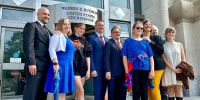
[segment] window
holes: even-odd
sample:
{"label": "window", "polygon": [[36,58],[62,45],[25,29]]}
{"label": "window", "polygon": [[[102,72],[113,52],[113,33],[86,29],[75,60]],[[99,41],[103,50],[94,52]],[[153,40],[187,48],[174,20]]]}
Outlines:
{"label": "window", "polygon": [[124,33],[129,33],[129,24],[127,23],[122,23],[114,22],[110,22],[109,27],[110,32],[111,30],[112,29],[114,25],[119,25],[121,28],[121,32]]}
{"label": "window", "polygon": [[142,11],[141,0],[134,0],[134,10],[135,14],[142,14]]}
{"label": "window", "polygon": [[102,0],[55,0],[53,1],[58,1],[70,3],[76,3],[83,4],[91,6],[98,8],[102,8]]}
{"label": "window", "polygon": [[139,21],[142,22],[144,21],[144,18],[135,18],[135,22]]}
{"label": "window", "polygon": [[5,20],[22,21],[25,22],[31,21],[30,22],[34,21],[33,20],[33,12],[31,11],[27,11],[21,10],[11,9],[3,8],[2,11],[2,19]]}
{"label": "window", "polygon": [[112,6],[114,6],[124,8],[128,8],[128,0],[109,0],[109,4]]}
{"label": "window", "polygon": [[127,38],[130,37],[130,33],[129,29],[130,31],[130,27],[129,23],[117,22],[110,22],[109,25],[109,30],[111,34],[111,29],[112,29],[114,25],[119,25],[121,29],[121,39],[120,37],[121,41],[123,41]]}
{"label": "window", "polygon": [[3,51],[3,55],[0,56],[3,56],[2,73],[2,87],[1,91],[2,95],[2,99],[8,99],[19,98],[22,96],[25,84],[25,78],[26,74],[24,72],[24,65],[25,59],[22,47],[23,43],[22,35],[22,29],[8,28],[4,28],[3,26],[2,30],[2,34],[1,34],[4,39],[4,44],[1,45],[5,47],[2,47]]}
{"label": "window", "polygon": [[4,63],[10,63],[10,59],[13,58],[21,58],[21,63],[24,63],[25,61],[25,57],[24,55],[22,45],[23,47],[23,38],[22,34],[23,36],[22,32],[14,31],[5,31],[5,36],[4,51],[4,60],[3,58]]}
{"label": "window", "polygon": [[24,70],[3,70],[2,73],[3,71],[2,84],[2,98],[3,98],[7,99],[8,97],[9,96],[22,95],[24,90],[25,82],[26,79],[25,78],[26,75],[25,74],[23,71]]}

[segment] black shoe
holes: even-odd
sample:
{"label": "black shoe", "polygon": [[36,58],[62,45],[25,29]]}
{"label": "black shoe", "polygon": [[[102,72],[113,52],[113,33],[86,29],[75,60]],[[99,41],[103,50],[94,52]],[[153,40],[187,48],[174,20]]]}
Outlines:
{"label": "black shoe", "polygon": [[168,100],[175,100],[175,98],[173,97],[168,97]]}
{"label": "black shoe", "polygon": [[183,97],[176,97],[176,100],[183,100]]}

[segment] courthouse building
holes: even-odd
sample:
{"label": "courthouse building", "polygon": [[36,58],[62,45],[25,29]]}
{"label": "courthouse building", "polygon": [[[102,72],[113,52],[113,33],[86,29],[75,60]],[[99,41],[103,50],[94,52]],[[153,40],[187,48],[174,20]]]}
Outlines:
{"label": "courthouse building", "polygon": [[[198,58],[200,55],[200,48],[198,45],[200,36],[199,31],[200,33],[200,0],[0,0],[0,92],[0,99],[15,98],[21,98],[22,96],[24,85],[24,75],[23,71],[24,65],[24,55],[22,47],[22,33],[24,26],[27,22],[32,22],[38,19],[36,15],[37,11],[40,7],[46,7],[50,10],[50,14],[51,18],[47,26],[51,31],[54,31],[55,26],[59,19],[65,17],[69,18],[72,23],[72,30],[76,22],[77,23],[81,22],[86,24],[86,36],[90,35],[94,33],[94,24],[97,19],[103,19],[105,24],[105,28],[104,35],[110,37],[110,33],[111,28],[115,25],[119,25],[122,31],[121,40],[124,40],[132,35],[132,31],[131,29],[135,21],[141,21],[146,18],[151,19],[154,25],[158,26],[159,30],[159,34],[164,38],[163,34],[166,27],[171,26],[175,27],[177,31],[176,37],[176,41],[179,41],[183,43],[185,51],[187,62],[194,66],[195,76],[196,76],[194,81],[190,81],[190,89],[186,91],[185,95],[196,96],[200,96],[200,85],[198,84],[200,81],[200,67],[197,65],[200,65]],[[85,82],[85,96],[93,96],[93,87],[92,78]]]}

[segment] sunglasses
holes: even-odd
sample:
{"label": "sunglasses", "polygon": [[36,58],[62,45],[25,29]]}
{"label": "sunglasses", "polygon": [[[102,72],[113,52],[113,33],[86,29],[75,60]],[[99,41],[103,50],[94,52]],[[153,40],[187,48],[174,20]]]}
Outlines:
{"label": "sunglasses", "polygon": [[138,29],[143,30],[143,28],[141,27],[136,27],[137,30],[140,30]]}

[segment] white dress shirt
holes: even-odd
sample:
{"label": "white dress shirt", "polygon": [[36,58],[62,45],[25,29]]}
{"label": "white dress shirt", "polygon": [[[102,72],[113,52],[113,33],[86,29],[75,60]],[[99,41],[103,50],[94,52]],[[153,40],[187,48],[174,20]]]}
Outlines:
{"label": "white dress shirt", "polygon": [[43,24],[41,21],[37,20],[38,23],[39,21],[39,23],[42,27],[46,24]]}
{"label": "white dress shirt", "polygon": [[[122,49],[122,45],[119,38],[119,42]],[[116,42],[118,41],[114,39],[117,44],[119,44]]]}
{"label": "white dress shirt", "polygon": [[98,34],[100,33],[95,32],[100,40],[101,40],[100,36],[102,36],[102,40],[103,40],[105,46],[105,41],[103,35]]}
{"label": "white dress shirt", "polygon": [[[37,21],[42,27],[46,24],[43,24],[41,21],[37,20]],[[48,31],[48,33],[50,39],[50,35]]]}

